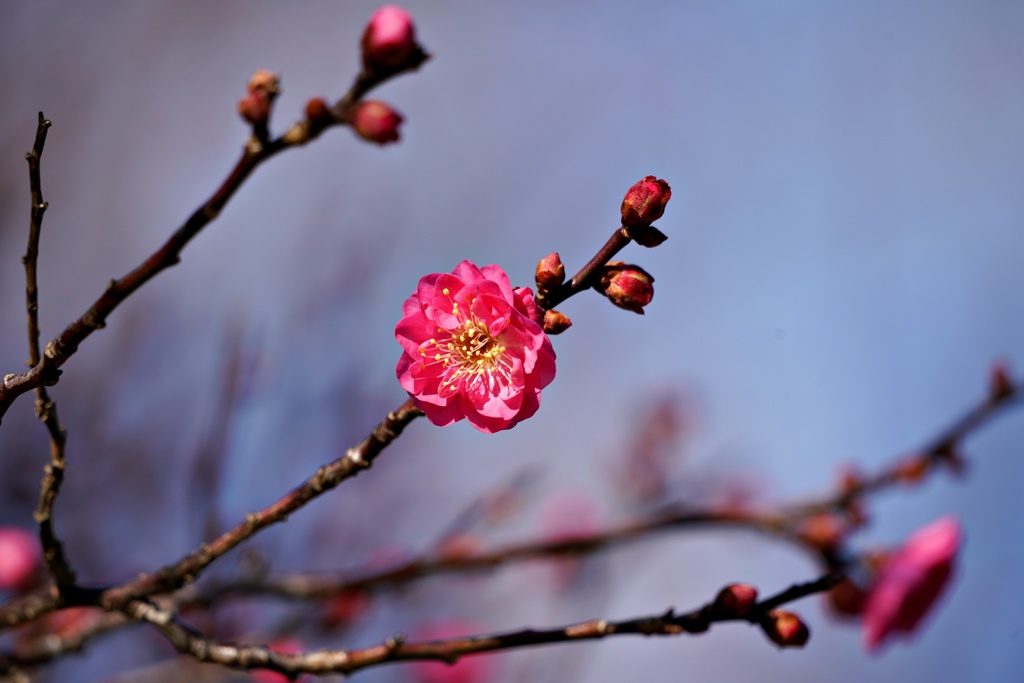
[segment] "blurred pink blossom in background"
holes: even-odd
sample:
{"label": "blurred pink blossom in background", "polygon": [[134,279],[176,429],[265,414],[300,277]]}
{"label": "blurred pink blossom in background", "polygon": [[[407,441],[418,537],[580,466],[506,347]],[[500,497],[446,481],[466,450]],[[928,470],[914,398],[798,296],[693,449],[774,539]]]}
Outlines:
{"label": "blurred pink blossom in background", "polygon": [[17,527],[0,527],[0,591],[9,591],[16,592],[26,590],[34,582],[41,567],[42,559],[39,542],[35,536]]}
{"label": "blurred pink blossom in background", "polygon": [[961,533],[959,524],[953,516],[946,516],[923,528],[910,537],[906,544],[888,559],[868,596],[863,615],[864,636],[867,649],[876,650],[893,634],[913,632],[945,590],[953,571],[953,564],[960,547]]}

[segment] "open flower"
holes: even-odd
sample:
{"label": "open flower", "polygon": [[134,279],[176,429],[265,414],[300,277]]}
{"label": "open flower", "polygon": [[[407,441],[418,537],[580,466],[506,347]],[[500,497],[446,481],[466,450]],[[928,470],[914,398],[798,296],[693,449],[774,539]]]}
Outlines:
{"label": "open flower", "polygon": [[538,323],[538,310],[529,287],[513,289],[505,272],[496,265],[477,266],[464,260],[450,273],[434,273],[421,278],[416,292],[403,304],[403,317],[396,326],[395,335],[404,350],[396,369],[399,382],[434,425],[445,426],[465,418],[476,428],[487,433],[508,429],[534,414],[539,406],[541,390],[555,377],[555,355],[549,340]]}
{"label": "open flower", "polygon": [[876,650],[892,633],[912,633],[944,591],[952,574],[953,564],[960,545],[960,528],[955,518],[947,516],[921,529],[909,538],[906,544],[887,560],[869,593],[863,609],[863,621],[865,644],[869,650]]}

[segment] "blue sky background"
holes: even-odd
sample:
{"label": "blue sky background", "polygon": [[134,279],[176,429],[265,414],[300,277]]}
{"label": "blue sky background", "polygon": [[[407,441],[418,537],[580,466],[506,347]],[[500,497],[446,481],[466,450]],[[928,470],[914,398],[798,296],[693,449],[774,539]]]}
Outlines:
{"label": "blue sky background", "polygon": [[[622,518],[609,477],[645,397],[673,386],[688,392],[700,417],[680,477],[729,466],[777,497],[823,490],[844,461],[874,467],[912,449],[984,395],[988,369],[997,357],[1024,369],[1024,5],[1014,2],[707,2],[619,2],[407,2],[433,61],[374,93],[407,116],[401,144],[380,150],[339,129],[262,167],[176,266],[140,291],[71,359],[54,394],[71,433],[69,483],[57,511],[73,557],[91,582],[120,580],[175,558],[198,541],[189,511],[203,508],[187,478],[218,393],[228,329],[241,330],[257,379],[232,424],[221,511],[228,522],[271,500],[357,438],[404,397],[393,376],[399,350],[392,333],[403,300],[425,273],[450,270],[460,259],[503,265],[516,284],[530,284],[536,260],[554,250],[575,270],[612,233],[624,189],[648,173],[669,180],[675,194],[660,227],[671,239],[659,249],[624,253],[656,276],[656,297],[642,319],[588,293],[562,307],[576,325],[555,341],[559,369],[537,416],[508,433],[484,436],[464,423],[441,430],[417,423],[372,471],[256,542],[283,569],[347,567],[384,542],[422,550],[473,497],[533,464],[543,472],[542,492],[581,488],[595,497],[607,522]],[[39,109],[54,121],[42,164],[47,212],[40,264],[43,336],[51,337],[154,248],[209,194],[233,163],[247,134],[234,109],[252,70],[266,68],[284,75],[274,128],[290,125],[311,95],[339,96],[358,66],[358,37],[375,4],[367,2],[36,2],[5,8],[0,34],[0,325],[0,366],[16,372],[25,359],[22,254],[28,220],[25,163]],[[813,599],[797,606],[814,632],[805,652],[777,652],[753,629],[727,625],[697,639],[632,639],[502,656],[495,680],[751,680],[1016,680],[1024,666],[1024,504],[1023,416],[1013,412],[969,439],[967,479],[940,477],[922,489],[878,498],[865,541],[894,542],[944,513],[960,515],[967,535],[960,574],[940,613],[914,642],[869,658],[855,629],[829,621]],[[727,581],[751,581],[768,594],[816,571],[788,549],[750,536],[701,533],[660,538],[607,555],[585,592],[554,597],[535,587],[531,570],[508,570],[487,581],[430,581],[380,610],[339,645],[370,644],[423,618],[457,616],[494,630],[697,607]],[[46,445],[26,397],[10,412],[0,432],[1,523],[28,525]],[[51,672],[52,680],[99,680],[169,651],[156,638],[116,636]],[[401,668],[360,674],[367,681],[399,681]]]}

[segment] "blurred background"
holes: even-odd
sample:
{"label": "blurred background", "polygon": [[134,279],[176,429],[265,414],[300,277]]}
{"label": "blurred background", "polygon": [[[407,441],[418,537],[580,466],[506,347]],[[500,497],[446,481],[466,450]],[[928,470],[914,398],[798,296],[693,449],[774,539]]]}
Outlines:
{"label": "blurred background", "polygon": [[[399,308],[423,274],[450,270],[462,259],[502,265],[516,284],[531,285],[537,259],[556,250],[574,273],[615,229],[624,190],[647,173],[669,180],[674,196],[659,226],[671,239],[655,251],[631,247],[622,255],[655,275],[656,298],[641,318],[587,292],[561,306],[575,327],[554,340],[559,370],[538,414],[509,432],[483,435],[464,422],[440,430],[418,420],[370,470],[215,565],[226,576],[247,560],[276,570],[339,570],[364,566],[375,553],[429,553],[452,528],[473,533],[484,547],[550,533],[552,500],[569,499],[603,527],[643,513],[621,474],[652,410],[670,411],[667,499],[703,504],[725,495],[771,500],[827,490],[844,462],[871,470],[920,445],[983,396],[994,359],[1024,371],[1024,5],[1013,1],[707,2],[406,2],[431,62],[372,93],[406,115],[400,144],[378,149],[340,128],[261,167],[217,220],[185,250],[183,262],[137,292],[70,361],[53,393],[70,434],[68,480],[55,513],[71,559],[86,583],[118,582],[175,559],[208,534],[269,503],[357,440],[405,397],[394,377]],[[153,250],[213,191],[236,160],[248,132],[234,110],[251,72],[260,67],[283,75],[272,130],[284,131],[311,96],[339,97],[358,68],[358,40],[375,2],[61,2],[5,3],[0,38],[0,369],[18,373],[26,360],[22,255],[28,228],[27,153],[40,109],[53,121],[42,163],[46,214],[40,256],[41,323],[46,341]],[[1024,414],[1007,413],[965,443],[970,466],[962,481],[942,474],[921,488],[880,496],[860,545],[896,543],[941,514],[959,515],[967,537],[957,582],[919,636],[876,657],[865,654],[857,628],[832,621],[815,597],[794,605],[814,632],[805,651],[777,651],[756,628],[725,624],[698,638],[626,639],[504,654],[489,661],[488,681],[526,681],[715,680],[1018,680],[1024,663],[1024,573]],[[591,559],[570,585],[537,563],[473,578],[436,578],[380,598],[346,630],[326,634],[300,619],[292,634],[316,647],[364,646],[432,622],[456,620],[487,631],[696,608],[730,580],[754,583],[766,595],[817,575],[817,568],[790,548],[750,534],[709,532],[662,535]],[[10,410],[0,430],[0,524],[30,527],[48,442],[27,395]],[[142,628],[121,631],[44,670],[42,681],[129,680],[174,655],[164,640]],[[296,614],[294,604],[261,600],[226,609],[219,626],[236,638],[264,641]],[[497,521],[464,516],[476,500],[514,484],[523,505]],[[361,672],[364,681],[405,681],[404,666]]]}

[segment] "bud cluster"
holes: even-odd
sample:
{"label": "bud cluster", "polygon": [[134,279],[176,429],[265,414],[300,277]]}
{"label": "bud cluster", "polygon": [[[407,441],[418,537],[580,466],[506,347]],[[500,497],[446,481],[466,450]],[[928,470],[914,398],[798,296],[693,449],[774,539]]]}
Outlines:
{"label": "bud cluster", "polygon": [[276,74],[263,70],[257,70],[247,83],[247,95],[240,100],[238,104],[239,115],[252,126],[257,137],[263,139],[267,138],[267,127],[273,102],[280,93],[280,79]]}

